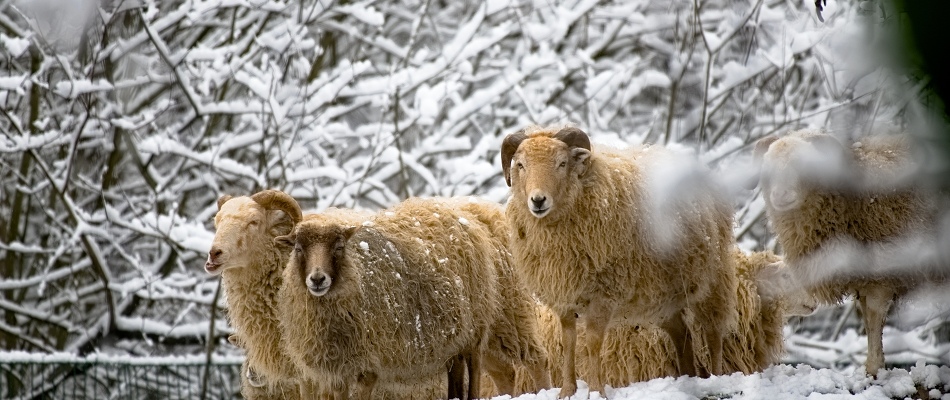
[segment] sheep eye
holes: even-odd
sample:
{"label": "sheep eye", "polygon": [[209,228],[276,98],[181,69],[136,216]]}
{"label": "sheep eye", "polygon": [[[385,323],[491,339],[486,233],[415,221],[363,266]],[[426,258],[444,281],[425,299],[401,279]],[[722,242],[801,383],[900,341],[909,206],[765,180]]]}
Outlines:
{"label": "sheep eye", "polygon": [[297,244],[294,248],[294,251],[299,254],[303,252],[302,246],[298,245]]}
{"label": "sheep eye", "polygon": [[519,162],[517,164],[517,168],[520,170],[524,170],[524,166],[523,163]]}
{"label": "sheep eye", "polygon": [[565,168],[567,163],[565,162],[567,161],[562,161],[561,163],[560,161],[559,168]]}

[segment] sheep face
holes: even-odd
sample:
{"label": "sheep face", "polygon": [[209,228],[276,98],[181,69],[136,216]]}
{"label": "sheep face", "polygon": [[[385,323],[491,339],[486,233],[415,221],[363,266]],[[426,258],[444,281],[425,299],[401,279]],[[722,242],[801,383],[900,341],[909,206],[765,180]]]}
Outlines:
{"label": "sheep face", "polygon": [[299,225],[293,234],[277,238],[277,242],[294,246],[290,264],[298,269],[299,278],[312,296],[321,297],[330,294],[341,274],[341,268],[345,267],[344,261],[347,242],[351,238],[358,228],[335,225],[313,226],[307,223]]}
{"label": "sheep face", "polygon": [[806,197],[817,188],[832,188],[850,185],[848,174],[851,170],[849,163],[849,154],[842,144],[832,137],[824,134],[810,134],[799,136],[790,136],[779,139],[770,138],[761,140],[756,149],[757,159],[761,159],[761,171],[760,182],[766,203],[776,212],[785,212],[799,208]]}
{"label": "sheep face", "polygon": [[256,258],[255,253],[263,246],[268,246],[274,237],[287,233],[294,227],[292,217],[282,210],[268,209],[250,197],[243,196],[234,198],[223,197],[218,201],[219,208],[214,220],[216,232],[204,269],[210,274],[217,275],[228,269],[246,267]]}
{"label": "sheep face", "polygon": [[502,151],[506,180],[512,187],[513,200],[523,202],[531,214],[539,219],[547,217],[551,221],[557,220],[557,216],[570,206],[583,187],[579,179],[587,172],[590,154],[590,144],[586,134],[575,128],[566,128],[553,135],[549,132],[541,131],[528,136],[521,132],[510,135],[505,139]]}
{"label": "sheep face", "polygon": [[804,288],[797,280],[790,269],[785,266],[784,262],[779,261],[764,266],[757,270],[754,277],[758,295],[765,302],[780,302],[784,307],[785,316],[805,316],[810,315],[818,308],[818,300],[808,292]]}

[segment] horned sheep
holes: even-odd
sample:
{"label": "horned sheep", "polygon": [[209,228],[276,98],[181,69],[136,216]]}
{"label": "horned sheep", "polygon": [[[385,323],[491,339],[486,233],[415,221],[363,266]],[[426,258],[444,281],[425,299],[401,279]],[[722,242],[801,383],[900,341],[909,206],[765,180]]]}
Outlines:
{"label": "horned sheep", "polygon": [[[410,199],[377,214],[367,222],[357,226],[309,220],[298,224],[292,233],[277,240],[294,249],[283,275],[285,284],[280,291],[279,307],[284,349],[304,373],[334,383],[334,388],[355,387],[358,398],[370,398],[377,381],[404,382],[408,384],[443,371],[458,356],[469,373],[467,398],[475,397],[479,383],[480,355],[486,343],[489,329],[499,311],[498,278],[489,258],[492,252],[484,227],[465,223],[465,217],[439,201]],[[450,383],[450,396],[457,397]]]}
{"label": "horned sheep", "polygon": [[[592,149],[588,135],[575,127],[559,129],[531,127],[505,137],[501,151],[503,172],[512,192],[506,210],[511,229],[511,246],[516,268],[532,292],[557,313],[563,336],[562,385],[560,397],[567,397],[576,392],[575,349],[577,314],[584,318],[593,361],[590,385],[593,390],[603,390],[599,356],[607,324],[617,319],[658,324],[674,339],[680,371],[696,375],[697,358],[705,369],[700,374],[722,373],[722,339],[736,320],[735,302],[736,274],[730,255],[732,240],[732,205],[702,179],[695,182],[689,196],[662,205],[656,213],[650,202],[657,202],[646,175],[675,161],[656,146],[625,151],[602,146]],[[649,230],[662,226],[674,227],[664,231],[667,241],[656,240]],[[690,335],[704,347],[706,356],[694,357]]]}
{"label": "horned sheep", "polygon": [[756,144],[754,158],[760,167],[759,184],[764,198],[769,222],[799,285],[826,304],[837,304],[848,296],[854,296],[862,312],[868,343],[865,372],[874,376],[884,367],[883,328],[889,308],[900,296],[924,282],[947,280],[948,272],[942,262],[926,255],[935,251],[935,236],[938,217],[937,197],[913,177],[916,170],[911,140],[907,135],[873,135],[847,145],[828,133],[812,130],[799,130],[781,137],[773,136],[761,139]]}
{"label": "horned sheep", "polygon": [[[217,202],[218,208],[214,221],[216,231],[204,270],[213,275],[220,275],[226,295],[229,319],[247,355],[247,366],[244,370],[245,380],[262,375],[268,377],[262,382],[252,382],[256,386],[266,383],[264,391],[285,390],[284,386],[297,384],[298,378],[294,365],[281,349],[277,310],[278,291],[282,284],[282,274],[289,252],[275,245],[273,239],[290,232],[294,225],[303,218],[297,201],[285,193],[274,190],[265,190],[250,196],[233,197],[228,195],[221,196]],[[309,395],[309,385],[298,385],[302,395]]]}

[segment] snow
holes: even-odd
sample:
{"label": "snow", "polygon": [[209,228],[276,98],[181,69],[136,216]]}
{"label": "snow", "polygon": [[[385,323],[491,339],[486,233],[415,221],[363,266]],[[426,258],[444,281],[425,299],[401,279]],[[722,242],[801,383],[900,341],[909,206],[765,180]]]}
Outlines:
{"label": "snow", "polygon": [[[714,376],[706,379],[693,377],[661,378],[617,388],[606,388],[605,393],[591,392],[585,382],[579,380],[578,391],[571,399],[597,399],[608,398],[612,400],[675,400],[712,399],[759,400],[763,399],[778,400],[809,399],[835,400],[840,399],[887,400],[916,396],[918,384],[935,392],[946,393],[950,390],[950,367],[918,364],[910,370],[892,369],[882,372],[877,379],[868,378],[862,370],[842,371],[814,368],[804,364],[794,365],[775,365],[761,372],[745,375],[738,373],[726,376]],[[559,389],[555,388],[535,394],[526,394],[513,398],[521,400],[557,400]],[[943,394],[943,399],[950,399],[950,394]],[[508,399],[508,396],[499,396],[494,399]]]}
{"label": "snow", "polygon": [[385,16],[373,7],[364,5],[370,2],[365,2],[360,4],[351,4],[342,6],[336,8],[336,11],[350,15],[360,21],[373,26],[382,26],[385,21]]}
{"label": "snow", "polygon": [[[204,365],[208,363],[208,358],[204,355],[158,356],[131,356],[123,354],[94,353],[86,356],[80,356],[70,353],[60,352],[47,354],[43,354],[19,351],[1,351],[0,356],[0,361],[12,363],[111,363],[133,365]],[[210,364],[217,365],[233,365],[243,363],[244,356],[212,355]]]}
{"label": "snow", "polygon": [[28,74],[19,74],[21,75],[0,76],[0,90],[20,90],[21,85],[28,82]]}
{"label": "snow", "polygon": [[0,42],[7,51],[9,55],[15,58],[20,57],[29,47],[30,43],[28,39],[24,38],[17,38],[8,36],[0,32]]}
{"label": "snow", "polygon": [[89,80],[74,80],[70,81],[65,81],[57,83],[54,88],[54,92],[63,97],[68,98],[75,98],[83,94],[99,91],[108,91],[113,89],[113,85],[109,82],[105,80],[98,80],[94,82]]}

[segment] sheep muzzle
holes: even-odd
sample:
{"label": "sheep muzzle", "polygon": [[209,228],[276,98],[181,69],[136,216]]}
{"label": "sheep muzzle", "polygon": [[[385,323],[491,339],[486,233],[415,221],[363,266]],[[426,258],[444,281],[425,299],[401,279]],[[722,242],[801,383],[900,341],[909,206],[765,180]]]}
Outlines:
{"label": "sheep muzzle", "polygon": [[539,190],[535,190],[531,192],[528,201],[528,207],[530,212],[537,218],[541,218],[548,214],[553,205],[553,200],[543,192]]}
{"label": "sheep muzzle", "polygon": [[223,271],[219,268],[224,264],[226,258],[226,254],[222,249],[213,246],[209,253],[204,267],[206,272],[212,275],[216,275]]}
{"label": "sheep muzzle", "polygon": [[316,272],[308,275],[306,283],[308,290],[313,296],[318,297],[325,295],[329,290],[332,284],[333,279],[327,274],[320,272]]}

